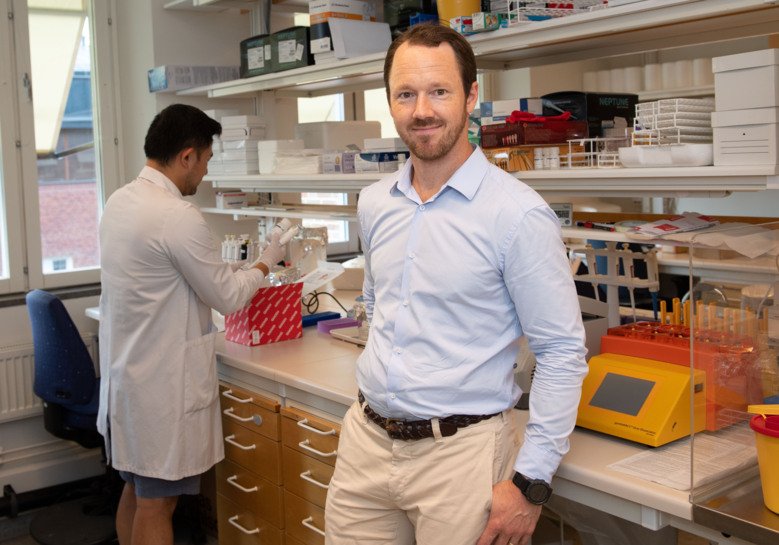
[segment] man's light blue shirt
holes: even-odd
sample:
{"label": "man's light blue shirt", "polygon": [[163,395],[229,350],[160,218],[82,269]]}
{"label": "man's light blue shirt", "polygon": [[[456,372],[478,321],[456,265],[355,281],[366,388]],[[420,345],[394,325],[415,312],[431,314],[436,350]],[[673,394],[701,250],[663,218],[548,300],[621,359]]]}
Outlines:
{"label": "man's light blue shirt", "polygon": [[364,294],[371,327],[368,343],[358,362],[357,383],[372,408],[385,417],[424,419],[459,414],[493,414],[513,407],[521,393],[513,378],[519,336],[526,335],[538,362],[531,389],[530,417],[515,469],[532,478],[551,479],[568,447],[568,436],[574,427],[583,378],[587,370],[581,314],[556,215],[535,191],[488,162],[481,150],[477,148],[434,197],[422,202],[411,184],[412,166],[411,160],[400,170],[361,191],[358,207],[361,237],[366,260]]}

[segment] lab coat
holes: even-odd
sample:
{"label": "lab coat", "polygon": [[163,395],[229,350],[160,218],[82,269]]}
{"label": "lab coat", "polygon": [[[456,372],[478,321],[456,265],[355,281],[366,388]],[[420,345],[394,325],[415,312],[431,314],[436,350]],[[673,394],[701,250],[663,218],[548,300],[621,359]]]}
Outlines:
{"label": "lab coat", "polygon": [[215,331],[210,317],[211,307],[226,315],[243,307],[257,290],[264,276],[260,270],[236,271],[223,262],[215,240],[198,208],[183,199],[177,187],[159,171],[145,166],[138,178],[115,192],[106,203],[100,227],[102,290],[100,305],[100,360],[101,384],[98,429],[105,438],[109,459],[114,468],[145,476],[173,480],[202,473],[223,458],[215,353]]}

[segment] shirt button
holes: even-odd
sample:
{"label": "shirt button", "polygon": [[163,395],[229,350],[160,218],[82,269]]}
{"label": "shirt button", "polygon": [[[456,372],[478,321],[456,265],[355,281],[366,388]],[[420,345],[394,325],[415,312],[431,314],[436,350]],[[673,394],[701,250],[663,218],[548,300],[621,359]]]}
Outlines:
{"label": "shirt button", "polygon": [[414,254],[413,252],[409,254],[409,258],[413,260],[414,258],[415,260],[415,252]]}
{"label": "shirt button", "polygon": [[394,400],[395,398],[396,400],[396,394],[392,393],[390,394],[390,398]]}
{"label": "shirt button", "polygon": [[426,209],[425,205],[420,205],[419,208],[419,210],[424,211]]}
{"label": "shirt button", "polygon": [[394,352],[399,355],[401,353],[401,349],[399,348],[395,348]]}
{"label": "shirt button", "polygon": [[409,301],[408,300],[404,300],[402,304],[403,304],[404,307],[407,307],[409,305]]}

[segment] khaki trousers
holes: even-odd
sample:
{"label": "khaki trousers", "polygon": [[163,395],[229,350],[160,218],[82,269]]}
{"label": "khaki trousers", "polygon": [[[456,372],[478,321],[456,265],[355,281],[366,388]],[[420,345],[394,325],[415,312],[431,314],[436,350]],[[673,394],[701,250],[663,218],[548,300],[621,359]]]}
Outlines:
{"label": "khaki trousers", "polygon": [[492,418],[458,430],[454,436],[410,441],[390,439],[384,431],[366,418],[360,406],[356,402],[345,415],[334,474],[328,491],[325,519],[326,545],[474,545],[487,523],[491,506],[493,484],[511,477],[521,438],[516,411],[509,410]]}

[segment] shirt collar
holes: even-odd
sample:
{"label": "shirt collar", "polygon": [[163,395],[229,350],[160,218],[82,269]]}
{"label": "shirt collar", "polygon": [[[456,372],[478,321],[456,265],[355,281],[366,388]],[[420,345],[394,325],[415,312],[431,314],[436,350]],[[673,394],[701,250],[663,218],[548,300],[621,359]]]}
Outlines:
{"label": "shirt collar", "polygon": [[[469,200],[473,199],[486,174],[489,163],[479,146],[473,146],[473,151],[468,158],[455,172],[443,186],[437,195],[441,193],[447,186],[459,192]],[[410,158],[397,174],[396,182],[392,187],[397,189],[408,197],[416,193],[411,186],[412,162]]]}
{"label": "shirt collar", "polygon": [[137,177],[148,181],[157,186],[166,190],[174,196],[182,199],[183,197],[178,187],[166,176],[161,172],[147,165],[145,165]]}

